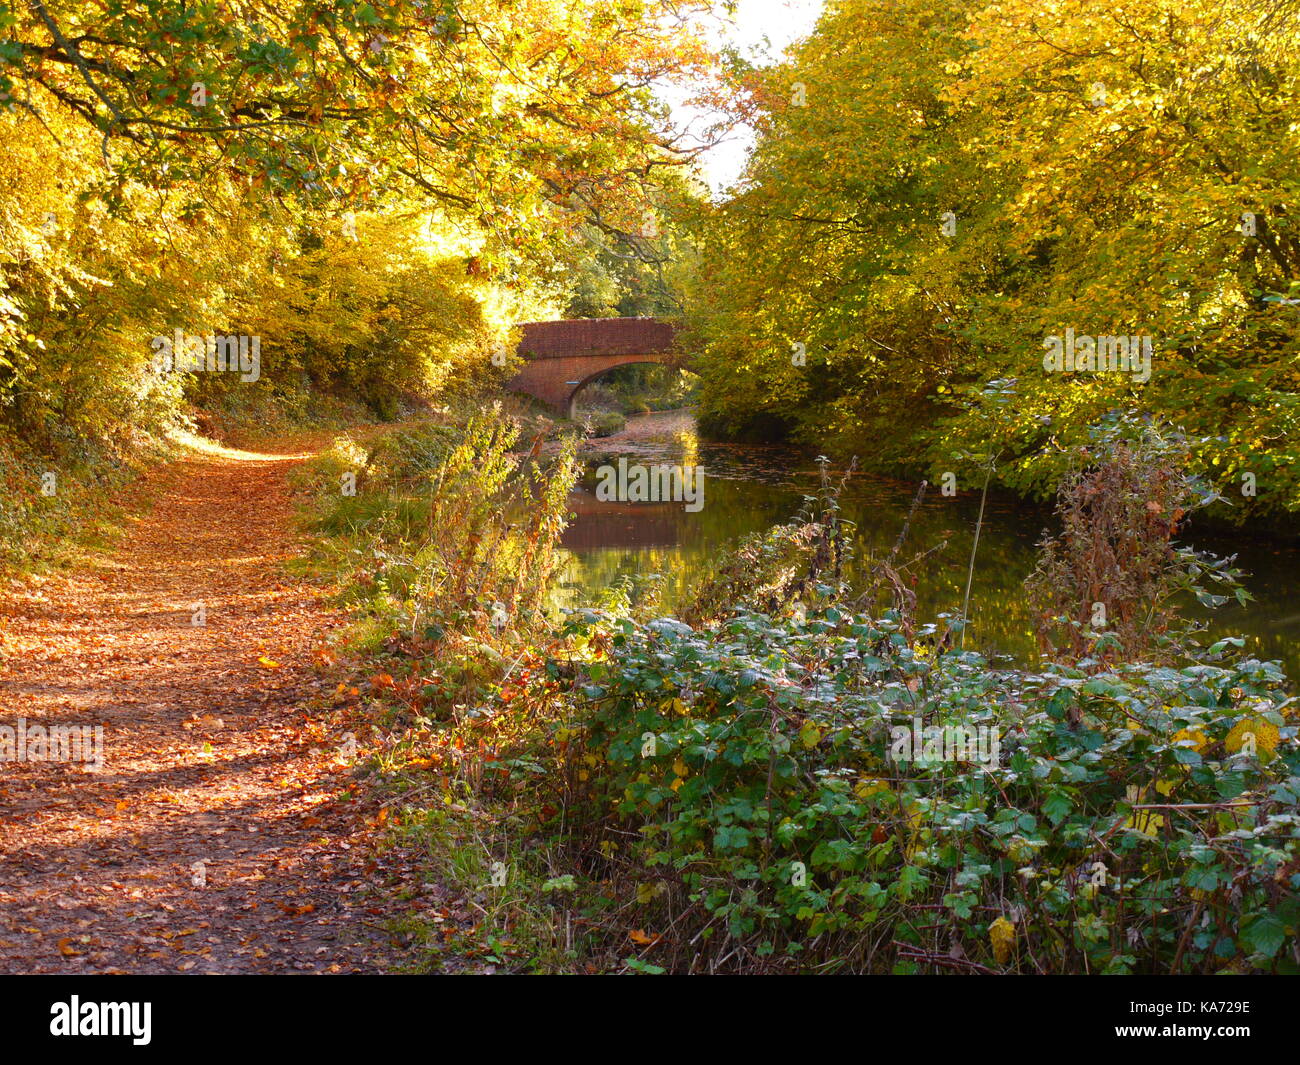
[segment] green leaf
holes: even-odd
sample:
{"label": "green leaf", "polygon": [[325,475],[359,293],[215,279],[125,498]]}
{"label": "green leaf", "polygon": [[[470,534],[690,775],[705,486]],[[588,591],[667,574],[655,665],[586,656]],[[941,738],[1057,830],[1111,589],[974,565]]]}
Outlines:
{"label": "green leaf", "polygon": [[1287,937],[1286,926],[1277,914],[1265,913],[1249,919],[1243,926],[1241,938],[1250,950],[1270,958],[1276,955]]}
{"label": "green leaf", "polygon": [[1049,794],[1043,805],[1043,812],[1053,826],[1057,826],[1069,816],[1074,807],[1072,799],[1064,790],[1058,789]]}

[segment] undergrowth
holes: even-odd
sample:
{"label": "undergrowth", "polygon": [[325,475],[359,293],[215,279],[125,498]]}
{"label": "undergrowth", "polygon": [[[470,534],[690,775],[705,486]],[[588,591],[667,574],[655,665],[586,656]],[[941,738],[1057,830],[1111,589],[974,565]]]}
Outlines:
{"label": "undergrowth", "polygon": [[36,453],[11,434],[0,435],[0,487],[4,501],[0,508],[0,570],[11,572],[37,572],[70,562],[81,549],[104,545],[120,534],[122,512],[114,502],[116,495],[154,463],[169,460],[178,451],[173,441],[143,434],[117,441],[97,441],[69,435],[59,446]]}
{"label": "undergrowth", "polygon": [[[331,476],[360,461],[359,492],[318,518],[353,557],[353,600],[382,638],[371,661],[387,704],[382,775],[400,803],[400,834],[429,848],[429,875],[460,890],[478,920],[449,937],[428,936],[431,967],[452,951],[531,971],[709,972],[1230,973],[1300,971],[1300,771],[1295,700],[1278,665],[1243,656],[1239,639],[1204,646],[1162,591],[1196,578],[1174,541],[1176,498],[1155,499],[1166,527],[1140,580],[1106,585],[1107,616],[1136,618],[1153,589],[1166,619],[1150,637],[1126,623],[1108,628],[1070,588],[1093,594],[1088,571],[1063,548],[1045,556],[1075,642],[1036,671],[999,668],[958,646],[961,618],[916,619],[898,551],[867,562],[867,590],[844,584],[848,540],[831,480],[791,522],[737,545],[700,584],[679,618],[653,617],[613,592],[603,607],[556,618],[543,608],[574,459],[567,448],[544,464],[513,428],[487,419],[332,457]],[[1065,493],[1073,530],[1102,543],[1121,514],[1157,515],[1131,499],[1150,471],[1118,452],[1080,467],[1089,505]],[[1208,563],[1200,573],[1231,588],[1232,571]]]}

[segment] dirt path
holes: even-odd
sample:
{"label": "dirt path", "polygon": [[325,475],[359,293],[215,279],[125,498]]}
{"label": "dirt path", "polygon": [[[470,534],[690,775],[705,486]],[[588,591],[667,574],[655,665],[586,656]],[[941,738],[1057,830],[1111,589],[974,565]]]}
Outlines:
{"label": "dirt path", "polygon": [[[150,478],[155,501],[117,549],[61,576],[4,588],[0,610],[0,725],[103,725],[103,767],[68,761],[0,761],[0,972],[371,972],[389,970],[401,953],[380,926],[390,914],[371,891],[379,877],[364,845],[370,808],[344,794],[353,781],[338,744],[348,742],[331,713],[338,681],[313,666],[331,631],[345,621],[315,585],[286,576],[283,563],[297,551],[285,474],[301,457],[221,450],[168,465]],[[192,624],[201,602],[207,624]]]}

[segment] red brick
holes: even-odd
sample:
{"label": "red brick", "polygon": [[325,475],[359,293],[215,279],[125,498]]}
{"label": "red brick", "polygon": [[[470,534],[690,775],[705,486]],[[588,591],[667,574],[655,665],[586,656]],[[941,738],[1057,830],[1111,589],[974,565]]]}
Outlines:
{"label": "red brick", "polygon": [[671,323],[652,318],[610,318],[527,323],[523,327],[517,354],[529,360],[522,371],[506,384],[509,390],[530,394],[566,414],[571,414],[572,397],[590,380],[617,366],[638,363],[664,363],[674,348],[676,327]]}

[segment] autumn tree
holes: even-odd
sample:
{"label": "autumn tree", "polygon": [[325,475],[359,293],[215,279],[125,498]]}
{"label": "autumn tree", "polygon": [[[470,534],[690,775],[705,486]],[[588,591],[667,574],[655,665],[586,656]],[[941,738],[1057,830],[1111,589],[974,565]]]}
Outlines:
{"label": "autumn tree", "polygon": [[[1063,4],[844,0],[828,7],[814,34],[783,65],[745,73],[740,101],[759,125],[760,143],[740,186],[705,224],[707,259],[693,306],[704,325],[704,419],[719,432],[779,429],[820,448],[857,452],[880,468],[951,470],[1000,455],[997,476],[1021,491],[1045,494],[1059,482],[1069,453],[1110,410],[1138,410],[1184,429],[1195,466],[1235,497],[1238,516],[1300,507],[1296,403],[1300,234],[1295,224],[1299,128],[1293,118],[1300,55],[1295,2],[1107,3],[1073,0]],[[1057,373],[1044,370],[1044,343],[1069,329],[1080,335],[1149,337],[1154,354],[1149,381],[1133,373]],[[1257,482],[1257,497],[1234,490]]]}

